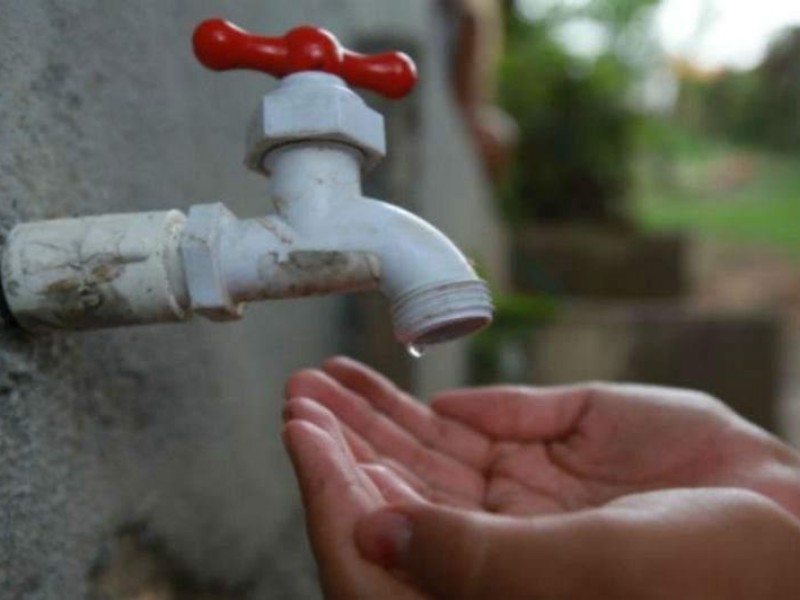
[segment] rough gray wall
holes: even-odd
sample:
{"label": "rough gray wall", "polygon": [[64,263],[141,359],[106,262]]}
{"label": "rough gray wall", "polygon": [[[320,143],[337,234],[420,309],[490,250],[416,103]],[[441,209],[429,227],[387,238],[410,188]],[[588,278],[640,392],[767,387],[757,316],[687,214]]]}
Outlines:
{"label": "rough gray wall", "polygon": [[[280,394],[284,379],[293,370],[316,362],[347,344],[340,302],[332,298],[254,305],[242,323],[215,326],[199,319],[190,324],[89,333],[32,336],[0,327],[0,599],[136,598],[142,580],[172,591],[157,598],[200,598],[199,590],[216,590],[220,598],[314,598],[317,594],[293,481],[279,441]],[[19,221],[85,214],[159,209],[222,200],[243,217],[265,210],[264,181],[241,167],[244,125],[260,95],[271,85],[264,76],[246,73],[212,74],[195,63],[188,46],[193,26],[206,17],[221,15],[253,30],[275,33],[312,19],[354,40],[416,36],[428,81],[418,97],[426,126],[419,153],[438,167],[425,169],[415,190],[420,211],[476,252],[479,237],[490,254],[498,235],[485,208],[486,192],[445,90],[444,65],[429,37],[432,2],[381,0],[239,0],[231,2],[204,0],[69,0],[0,0],[0,236]],[[462,347],[454,346],[427,361],[419,379],[422,389],[441,387],[459,379]],[[120,570],[140,583],[114,580]],[[473,223],[484,222],[490,234],[476,232]]]}

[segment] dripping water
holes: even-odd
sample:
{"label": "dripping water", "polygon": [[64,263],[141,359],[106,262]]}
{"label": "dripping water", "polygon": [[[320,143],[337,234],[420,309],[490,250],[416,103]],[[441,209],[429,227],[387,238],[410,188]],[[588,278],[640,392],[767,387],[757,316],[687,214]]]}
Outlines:
{"label": "dripping water", "polygon": [[407,351],[410,356],[416,359],[421,358],[425,353],[427,349],[426,345],[421,344],[417,344],[411,343],[406,346]]}

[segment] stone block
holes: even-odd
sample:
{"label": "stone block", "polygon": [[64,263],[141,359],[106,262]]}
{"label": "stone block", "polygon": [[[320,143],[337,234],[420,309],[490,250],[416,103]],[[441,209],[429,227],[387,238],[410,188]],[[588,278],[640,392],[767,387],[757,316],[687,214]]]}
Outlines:
{"label": "stone block", "polygon": [[689,277],[686,258],[687,243],[681,235],[656,235],[579,226],[536,226],[521,229],[515,234],[512,247],[512,273],[514,289],[521,292],[544,292],[577,297],[663,299],[680,297],[687,291]]}
{"label": "stone block", "polygon": [[702,313],[675,306],[596,305],[587,304],[566,309],[561,318],[531,334],[528,350],[530,380],[539,384],[560,384],[591,380],[621,381],[682,387],[702,390],[721,399],[746,418],[770,430],[778,430],[777,412],[782,366],[782,319],[777,313],[726,314]]}

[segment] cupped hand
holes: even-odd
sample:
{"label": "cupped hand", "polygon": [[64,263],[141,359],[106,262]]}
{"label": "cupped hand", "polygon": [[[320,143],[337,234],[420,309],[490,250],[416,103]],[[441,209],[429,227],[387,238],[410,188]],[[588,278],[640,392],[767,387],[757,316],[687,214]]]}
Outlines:
{"label": "cupped hand", "polygon": [[449,391],[434,398],[430,407],[423,405],[363,364],[341,357],[326,361],[321,370],[305,370],[294,375],[287,384],[287,396],[312,398],[335,415],[357,462],[385,466],[430,502],[504,515],[536,515],[562,513],[601,505],[630,494],[679,487],[738,487],[764,494],[800,518],[800,461],[797,454],[770,435],[741,418],[718,401],[702,393],[650,386],[601,384],[560,387],[500,386]]}
{"label": "cupped hand", "polygon": [[[415,587],[440,600],[585,600],[589,598],[612,600],[786,600],[800,596],[800,522],[765,497],[746,490],[726,488],[699,488],[660,491],[626,496],[600,507],[564,514],[535,517],[506,517],[419,503],[396,506],[370,514],[357,524],[356,536],[362,555],[396,572]],[[380,595],[383,600],[392,600],[392,596]]]}
{"label": "cupped hand", "polygon": [[[399,580],[386,570],[362,557],[356,545],[354,536],[357,522],[387,506],[389,501],[416,500],[415,496],[407,492],[401,482],[391,478],[382,492],[365,470],[359,467],[344,440],[338,423],[330,412],[310,400],[294,399],[286,407],[283,437],[297,476],[305,510],[307,529],[325,596],[329,600],[354,600],[383,597],[387,600],[424,600],[431,597],[420,594],[414,587]],[[374,474],[375,479],[379,479],[382,474]],[[399,490],[393,495],[392,489]]]}
{"label": "cupped hand", "polygon": [[[533,599],[579,600],[588,597],[651,600],[681,597],[687,600],[783,599],[795,596],[800,587],[800,523],[766,496],[741,487],[760,488],[785,501],[791,497],[792,451],[750,426],[708,398],[653,388],[597,387],[556,389],[500,388],[454,392],[435,399],[433,411],[415,402],[368,368],[345,359],[333,359],[320,371],[303,371],[288,382],[284,437],[301,486],[310,536],[326,598],[332,600]],[[659,489],[674,486],[696,489]]]}

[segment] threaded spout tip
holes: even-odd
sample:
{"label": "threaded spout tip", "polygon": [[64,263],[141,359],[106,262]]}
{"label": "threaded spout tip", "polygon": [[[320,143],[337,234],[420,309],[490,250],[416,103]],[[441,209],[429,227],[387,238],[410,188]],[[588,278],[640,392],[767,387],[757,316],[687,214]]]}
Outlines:
{"label": "threaded spout tip", "polygon": [[392,310],[396,339],[406,345],[425,346],[450,341],[474,333],[488,325],[492,321],[493,307],[489,290],[485,282],[477,279],[464,281],[441,283],[418,288],[397,298],[392,305]]}

